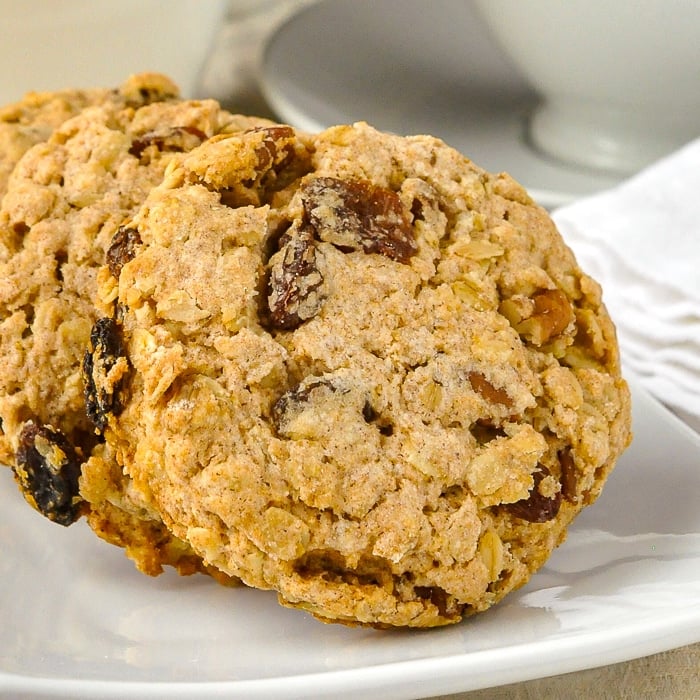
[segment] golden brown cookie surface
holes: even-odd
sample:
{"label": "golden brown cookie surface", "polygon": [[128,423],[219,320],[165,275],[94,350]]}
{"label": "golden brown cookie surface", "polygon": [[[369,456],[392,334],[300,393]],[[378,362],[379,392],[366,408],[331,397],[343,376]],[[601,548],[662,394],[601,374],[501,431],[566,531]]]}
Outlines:
{"label": "golden brown cookie surface", "polygon": [[359,123],[308,136],[279,125],[215,138],[188,153],[151,195],[112,250],[120,264],[101,270],[103,299],[114,306],[116,316],[102,323],[91,369],[93,419],[106,424],[107,441],[134,480],[152,492],[154,505],[170,528],[209,563],[253,586],[278,590],[282,603],[308,610],[324,620],[383,626],[430,626],[450,623],[490,606],[525,582],[562,540],[573,516],[597,497],[612,466],[629,441],[629,393],[621,377],[614,328],[602,304],[599,287],[580,270],[548,217],[509,176],[488,174],[435,138],[387,136]]}
{"label": "golden brown cookie surface", "polygon": [[[165,76],[145,74],[131,77],[117,90],[70,91],[32,95],[0,112],[0,149],[3,193],[0,226],[0,459],[14,468],[23,493],[34,506],[57,523],[68,524],[85,512],[97,533],[119,545],[127,542],[141,568],[156,574],[161,563],[177,563],[179,557],[153,555],[153,547],[173,538],[154,512],[144,520],[138,512],[142,498],[125,478],[112,479],[113,467],[107,463],[100,473],[101,458],[81,477],[81,466],[98,446],[93,427],[86,418],[80,364],[96,317],[96,274],[115,231],[136,209],[162,177],[169,161],[221,130],[238,128],[235,119],[212,101],[183,101],[177,98],[177,89]],[[79,491],[81,480],[86,493],[99,494],[102,500],[91,500]]]}
{"label": "golden brown cookie surface", "polygon": [[52,92],[29,93],[21,101],[0,108],[0,201],[6,190],[8,179],[17,162],[33,145],[47,140],[55,128],[87,107],[107,102],[114,99],[114,91],[106,89],[81,90],[77,89]]}

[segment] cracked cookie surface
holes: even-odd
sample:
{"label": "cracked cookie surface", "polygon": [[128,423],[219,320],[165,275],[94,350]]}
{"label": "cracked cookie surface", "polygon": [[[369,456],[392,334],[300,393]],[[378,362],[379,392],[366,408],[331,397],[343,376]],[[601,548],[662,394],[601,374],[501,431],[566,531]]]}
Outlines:
{"label": "cracked cookie surface", "polygon": [[[138,490],[121,472],[86,416],[80,365],[96,317],[96,274],[115,231],[143,202],[151,188],[160,182],[169,161],[218,132],[238,128],[237,120],[212,101],[185,101],[178,99],[176,86],[159,74],[142,74],[130,77],[118,90],[78,90],[28,95],[23,101],[0,110],[0,167],[2,191],[0,233],[0,459],[14,469],[18,483],[28,501],[47,517],[65,525],[85,514],[94,531],[108,541],[124,546],[142,570],[157,574],[165,562],[186,571],[203,566],[186,544],[175,540],[149,504],[147,494]],[[247,127],[252,121],[241,117],[239,122]]]}
{"label": "cracked cookie surface", "polygon": [[436,626],[485,610],[528,580],[564,538],[567,526],[580,510],[594,501],[630,437],[629,393],[621,374],[615,333],[597,284],[582,272],[546,213],[508,175],[490,175],[435,138],[385,135],[362,123],[308,135],[280,125],[212,138],[183,157],[128,224],[131,243],[119,266],[100,270],[101,293],[119,356],[88,363],[96,393],[95,418],[105,423],[106,440],[133,479],[152,493],[154,505],[170,528],[209,563],[252,586],[277,590],[281,603],[309,611],[323,620],[377,626]]}
{"label": "cracked cookie surface", "polygon": [[19,101],[0,108],[0,201],[6,192],[8,180],[15,166],[22,156],[34,145],[47,140],[57,127],[87,107],[108,103],[124,99],[124,93],[106,88],[94,88],[92,89],[70,89],[48,92],[30,92]]}

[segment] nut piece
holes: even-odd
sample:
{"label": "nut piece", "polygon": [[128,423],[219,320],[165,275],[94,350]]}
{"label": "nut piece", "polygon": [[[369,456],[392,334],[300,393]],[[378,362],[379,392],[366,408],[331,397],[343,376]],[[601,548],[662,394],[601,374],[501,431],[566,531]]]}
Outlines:
{"label": "nut piece", "polygon": [[546,289],[538,292],[529,298],[519,298],[515,297],[502,302],[499,310],[523,338],[537,346],[541,346],[563,333],[574,319],[574,312],[566,295],[560,289]]}
{"label": "nut piece", "polygon": [[405,210],[398,195],[394,192],[365,181],[347,181],[330,177],[321,177],[306,183],[302,189],[302,199],[307,218],[320,239],[348,251],[362,250],[366,253],[378,253],[405,264],[417,251],[409,216]]}
{"label": "nut piece", "polygon": [[87,414],[99,432],[104,430],[110,413],[117,415],[123,409],[122,395],[122,386],[129,366],[123,351],[120,331],[117,322],[110,318],[101,318],[96,321],[91,332],[90,347],[85,353],[83,364],[84,394]]}
{"label": "nut piece", "polygon": [[472,371],[468,373],[468,378],[473,390],[484,398],[487,402],[503,405],[510,408],[513,404],[512,400],[508,394],[504,389],[495,387],[484,375],[476,371]]}
{"label": "nut piece", "polygon": [[550,496],[543,495],[540,490],[540,485],[550,474],[546,468],[540,465],[538,471],[533,473],[534,484],[528,498],[505,506],[510,513],[515,516],[533,523],[543,523],[554,519],[559,512],[562,496],[561,492],[557,492]]}
{"label": "nut piece", "polygon": [[270,260],[270,271],[268,301],[271,325],[275,328],[287,330],[293,329],[316,315],[321,308],[325,298],[324,279],[317,265],[317,249],[311,231],[301,230],[287,237],[282,247]]}
{"label": "nut piece", "polygon": [[117,281],[124,265],[135,257],[137,248],[143,243],[139,233],[136,229],[127,227],[120,227],[113,237],[112,241],[106,252],[106,263],[111,274]]}
{"label": "nut piece", "polygon": [[29,420],[21,431],[14,470],[17,482],[27,501],[47,518],[61,525],[68,526],[77,520],[82,513],[82,500],[79,494],[80,461],[74,448],[60,431],[48,425],[40,426]]}
{"label": "nut piece", "polygon": [[533,296],[534,306],[534,313],[532,318],[538,323],[541,329],[542,343],[564,332],[574,318],[573,310],[566,295],[558,289],[540,291]]}

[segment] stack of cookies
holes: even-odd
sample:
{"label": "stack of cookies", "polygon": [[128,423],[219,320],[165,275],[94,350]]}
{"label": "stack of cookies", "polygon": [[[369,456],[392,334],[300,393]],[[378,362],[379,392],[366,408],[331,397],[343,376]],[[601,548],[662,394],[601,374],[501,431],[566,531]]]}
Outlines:
{"label": "stack of cookies", "polygon": [[0,419],[0,459],[11,466],[25,499],[48,518],[65,526],[84,516],[97,535],[124,548],[140,570],[153,575],[169,564],[182,573],[205,572],[223,582],[276,590],[282,604],[309,611],[323,621],[386,627],[425,627],[453,623],[489,607],[526,582],[563,540],[571,520],[597,497],[630,436],[629,392],[621,374],[614,327],[601,301],[601,288],[579,268],[548,216],[510,176],[489,174],[436,138],[390,136],[361,123],[310,134],[264,120],[227,113],[214,100],[183,101],[168,78],[151,74],[131,77],[119,90],[74,91],[31,96],[0,113]]}

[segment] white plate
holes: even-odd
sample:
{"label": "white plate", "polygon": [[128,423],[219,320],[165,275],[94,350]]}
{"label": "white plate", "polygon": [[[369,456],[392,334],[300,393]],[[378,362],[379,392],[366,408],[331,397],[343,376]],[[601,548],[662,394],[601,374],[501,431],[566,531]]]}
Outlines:
{"label": "white plate", "polygon": [[152,580],[136,572],[120,550],[97,540],[83,522],[63,530],[29,509],[12,484],[10,469],[0,470],[0,697],[133,698],[414,698],[493,686],[613,663],[700,641],[700,438],[636,386],[633,390],[635,440],[614,471],[600,499],[574,522],[567,541],[528,585],[490,611],[452,627],[419,632],[388,632],[323,625],[304,613],[279,607],[271,593],[242,589],[225,589],[204,576],[180,578],[171,573]]}
{"label": "white plate", "polygon": [[262,66],[262,91],[280,118],[302,129],[318,130],[334,124],[365,120],[382,129],[399,133],[429,133],[442,138],[489,171],[508,171],[531,191],[544,206],[553,207],[616,184],[616,178],[568,167],[540,156],[525,141],[525,117],[537,99],[494,42],[468,0],[431,0],[427,8],[424,0],[328,0],[302,10],[271,36]]}

